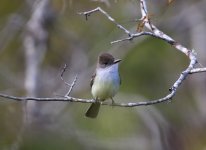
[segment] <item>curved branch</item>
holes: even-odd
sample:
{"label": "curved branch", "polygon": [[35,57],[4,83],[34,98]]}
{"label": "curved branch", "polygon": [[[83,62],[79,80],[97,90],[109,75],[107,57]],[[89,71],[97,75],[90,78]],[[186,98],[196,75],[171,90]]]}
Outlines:
{"label": "curved branch", "polygon": [[195,68],[196,63],[197,65],[197,60],[196,55],[194,51],[187,48],[182,45],[163,32],[158,29],[157,27],[152,24],[150,19],[149,16],[145,0],[140,0],[140,6],[142,17],[140,20],[142,21],[142,25],[146,27],[146,28],[151,31],[147,32],[144,32],[144,31],[136,33],[132,33],[119,24],[107,13],[99,7],[95,9],[86,12],[80,13],[78,14],[82,14],[86,16],[86,19],[88,19],[87,17],[93,13],[99,11],[102,13],[111,21],[118,27],[123,30],[127,35],[128,33],[128,37],[114,41],[110,42],[112,44],[124,41],[130,41],[137,37],[145,35],[153,36],[154,37],[163,40],[171,45],[181,52],[185,54],[190,60],[190,62],[187,68],[183,71],[182,72],[179,77],[174,83],[170,89],[169,88],[170,93],[164,97],[156,100],[154,100],[147,102],[132,103],[122,104],[114,104],[117,106],[123,106],[128,107],[144,105],[149,105],[161,103],[172,99],[175,95],[177,90],[185,79],[186,79],[189,74],[191,74],[201,72],[206,72],[206,68]]}
{"label": "curved branch", "polygon": [[[64,102],[70,102],[87,103],[94,103],[97,102],[93,99],[83,99],[79,98],[71,97],[70,96],[57,98],[58,97],[48,98],[26,97],[18,97],[5,94],[1,93],[0,92],[0,97],[16,101],[31,101],[44,102],[46,101],[53,102],[51,101],[55,102],[59,101]],[[150,105],[157,104],[168,101],[169,100],[171,96],[167,96],[165,97],[160,99],[148,101],[142,102],[138,102],[120,103],[115,103],[101,102],[101,105],[117,106],[122,107],[130,107],[141,106],[145,106]],[[172,95],[175,93],[173,92],[172,91],[170,95]]]}

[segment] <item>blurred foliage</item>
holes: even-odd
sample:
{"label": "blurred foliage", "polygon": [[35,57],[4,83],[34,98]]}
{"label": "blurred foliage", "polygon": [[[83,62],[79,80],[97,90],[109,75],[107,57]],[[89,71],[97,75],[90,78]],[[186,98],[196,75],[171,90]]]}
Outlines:
{"label": "blurred foliage", "polygon": [[[94,149],[109,149],[174,150],[202,150],[206,148],[206,121],[205,98],[206,82],[205,73],[189,76],[178,91],[172,102],[153,106],[129,108],[122,108],[102,106],[98,118],[93,120],[83,117],[89,104],[50,102],[40,104],[39,112],[33,122],[26,126],[23,122],[24,114],[24,107],[23,103],[1,98],[0,107],[0,150],[17,149],[21,150]],[[113,54],[117,58],[123,59],[120,65],[120,72],[122,80],[120,91],[114,99],[119,102],[131,102],[157,99],[166,95],[170,87],[188,65],[188,58],[165,42],[149,37],[140,37],[133,40],[111,45],[110,42],[127,36],[105,17],[99,13],[93,13],[86,21],[85,16],[78,15],[78,12],[86,11],[100,6],[121,24],[131,31],[135,32],[138,22],[132,21],[141,17],[138,1],[132,0],[125,1],[121,0],[100,0],[94,1],[86,0],[52,0],[52,8],[54,12],[55,21],[49,29],[48,47],[42,63],[38,81],[39,87],[39,92],[42,97],[53,97],[57,95],[63,95],[67,89],[59,77],[63,65],[67,63],[69,67],[64,77],[69,82],[73,80],[75,74],[79,74],[78,81],[71,95],[84,98],[91,98],[89,83],[93,72],[98,54],[103,51],[107,51]],[[0,89],[2,93],[25,96],[26,92],[24,84],[25,76],[25,49],[23,41],[26,33],[26,25],[32,14],[31,4],[33,0],[1,0],[0,5],[0,84]],[[152,15],[152,21],[163,31],[187,47],[196,50],[201,63],[205,66],[205,50],[201,47],[205,46],[205,31],[197,30],[206,24],[206,18],[193,14],[205,14],[205,0],[172,1],[162,0],[148,0],[148,7]]]}

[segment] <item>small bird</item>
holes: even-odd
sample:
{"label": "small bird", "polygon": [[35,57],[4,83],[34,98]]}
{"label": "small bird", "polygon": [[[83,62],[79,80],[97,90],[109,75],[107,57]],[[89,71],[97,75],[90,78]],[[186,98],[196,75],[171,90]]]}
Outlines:
{"label": "small bird", "polygon": [[111,102],[114,103],[113,98],[118,91],[121,83],[121,79],[120,78],[118,69],[118,65],[121,60],[122,59],[117,59],[115,60],[113,56],[111,54],[107,53],[101,53],[103,54],[99,55],[95,73],[94,74],[92,77],[90,84],[91,88],[91,92],[93,97],[96,101],[96,102],[91,104],[85,115],[86,117],[95,118],[97,117],[100,107],[100,102],[105,100],[109,98],[113,101]]}

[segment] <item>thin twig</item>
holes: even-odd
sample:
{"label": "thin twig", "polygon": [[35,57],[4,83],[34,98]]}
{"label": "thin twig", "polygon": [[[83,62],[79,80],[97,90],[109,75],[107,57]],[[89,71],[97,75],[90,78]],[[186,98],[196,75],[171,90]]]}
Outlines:
{"label": "thin twig", "polygon": [[67,64],[65,64],[62,70],[60,75],[61,79],[67,86],[71,86],[72,85],[68,83],[64,80],[63,76],[67,68]]}
{"label": "thin twig", "polygon": [[156,35],[151,32],[140,32],[138,33],[131,33],[131,35],[129,37],[117,40],[110,42],[112,44],[119,43],[117,42],[129,41],[133,40],[133,39],[144,35],[148,35],[158,38],[160,38],[156,36]]}
{"label": "thin twig", "polygon": [[115,21],[116,20],[109,15],[109,14],[99,7],[98,7],[94,9],[89,11],[83,12],[78,13],[78,14],[83,15],[85,15],[86,19],[87,20],[88,20],[88,16],[89,16],[93,13],[99,11],[104,15],[112,22],[119,28],[125,32],[125,34],[126,32],[129,37],[131,34],[129,30],[128,30],[124,27]]}
{"label": "thin twig", "polygon": [[76,83],[77,79],[78,76],[76,75],[71,85],[70,84],[70,88],[66,94],[65,97],[68,97],[70,94],[73,88]]}
{"label": "thin twig", "polygon": [[206,72],[206,68],[194,68],[196,69],[192,69],[190,72],[190,74],[198,73],[205,72]]}
{"label": "thin twig", "polygon": [[61,79],[64,83],[70,87],[68,91],[65,95],[65,97],[68,97],[70,94],[77,80],[77,74],[75,77],[72,83],[73,84],[70,84],[64,80],[63,76],[67,68],[67,64],[65,64],[60,75]]}

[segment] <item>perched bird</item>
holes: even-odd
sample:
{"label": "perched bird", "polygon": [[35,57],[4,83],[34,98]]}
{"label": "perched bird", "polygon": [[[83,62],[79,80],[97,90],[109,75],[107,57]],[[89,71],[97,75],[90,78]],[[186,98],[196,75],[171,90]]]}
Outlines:
{"label": "perched bird", "polygon": [[118,91],[120,86],[121,82],[118,69],[118,65],[121,60],[122,59],[117,59],[115,60],[113,56],[111,54],[107,53],[101,53],[103,54],[99,55],[95,73],[94,74],[92,77],[90,84],[91,88],[91,92],[93,97],[96,101],[96,102],[91,104],[85,115],[86,117],[95,118],[97,117],[100,107],[100,102],[105,100],[111,97],[112,103],[114,103],[113,98]]}

